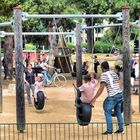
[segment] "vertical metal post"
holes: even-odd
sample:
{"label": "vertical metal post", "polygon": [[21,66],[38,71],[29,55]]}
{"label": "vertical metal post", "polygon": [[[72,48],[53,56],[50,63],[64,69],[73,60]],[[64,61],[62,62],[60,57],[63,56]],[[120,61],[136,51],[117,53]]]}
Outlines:
{"label": "vertical metal post", "polygon": [[138,27],[139,25],[138,29],[139,33],[139,114],[140,112],[140,15],[139,18],[139,22]]}
{"label": "vertical metal post", "polygon": [[2,74],[1,76],[2,69],[1,66],[2,68],[1,57],[1,37],[0,40],[0,113],[2,113],[2,103],[3,105],[2,98],[2,76],[1,78]]}
{"label": "vertical metal post", "polygon": [[[81,42],[82,38],[81,40],[81,33],[80,32],[81,26],[79,22],[76,26],[76,71],[77,83],[77,87],[81,86],[82,84],[82,53]],[[79,94],[78,96],[80,96]]]}
{"label": "vertical metal post", "polygon": [[130,38],[130,30],[129,17],[130,19],[129,12],[129,8],[127,7],[123,7],[122,10],[123,21],[122,25],[123,29],[123,50],[124,48],[123,55],[123,87],[124,91],[123,89],[124,101],[124,121],[126,124],[130,122],[131,122],[131,95],[130,76],[131,78],[130,71],[131,71],[130,68],[130,44],[129,46]]}
{"label": "vertical metal post", "polygon": [[20,7],[15,7],[14,10],[14,34],[15,50],[15,55],[16,71],[16,108],[17,124],[17,129],[22,133],[25,128],[25,109],[24,92],[24,82],[23,73],[24,75],[23,70],[24,72],[23,65],[23,54],[22,50],[23,51],[22,28],[22,12]]}

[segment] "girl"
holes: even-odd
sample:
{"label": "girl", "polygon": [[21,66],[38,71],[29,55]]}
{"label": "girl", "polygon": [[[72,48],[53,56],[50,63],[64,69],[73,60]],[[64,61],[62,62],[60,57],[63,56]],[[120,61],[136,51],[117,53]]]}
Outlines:
{"label": "girl", "polygon": [[80,101],[83,103],[91,103],[92,100],[94,96],[95,84],[96,83],[91,82],[91,75],[89,74],[84,77],[84,81],[85,83],[81,85],[78,89],[80,90],[81,94]]}
{"label": "girl", "polygon": [[37,77],[37,81],[35,83],[35,87],[34,96],[36,103],[37,101],[37,93],[40,91],[42,91],[44,94],[45,99],[46,97],[44,87],[43,79],[43,75],[42,74],[38,74]]}

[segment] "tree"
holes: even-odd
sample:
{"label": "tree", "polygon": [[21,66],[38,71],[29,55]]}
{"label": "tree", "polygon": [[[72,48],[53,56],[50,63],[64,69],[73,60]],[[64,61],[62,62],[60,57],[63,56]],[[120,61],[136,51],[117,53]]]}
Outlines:
{"label": "tree", "polygon": [[[108,12],[110,3],[109,2],[108,0],[82,0],[81,1],[77,0],[72,0],[71,2],[77,6],[78,7],[76,8],[81,10],[83,14],[96,14],[101,13],[99,14],[104,14]],[[94,34],[93,29],[89,29],[85,32],[87,32],[87,36],[88,50],[91,53],[93,51],[94,39],[93,41],[94,37]],[[86,18],[85,21],[88,27],[89,26],[94,26],[97,21],[100,22],[100,20],[103,21],[100,19],[94,19]]]}

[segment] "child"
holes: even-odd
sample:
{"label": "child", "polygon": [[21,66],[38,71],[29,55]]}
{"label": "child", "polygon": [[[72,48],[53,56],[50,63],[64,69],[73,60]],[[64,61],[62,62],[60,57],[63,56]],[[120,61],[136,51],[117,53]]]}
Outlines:
{"label": "child", "polygon": [[98,73],[98,69],[97,69],[100,64],[96,55],[94,57],[94,72],[97,73]]}
{"label": "child", "polygon": [[43,76],[42,74],[38,74],[37,77],[37,81],[35,83],[35,87],[34,96],[36,103],[37,101],[37,93],[40,91],[42,91],[44,94],[45,99],[46,98],[44,89]]}
{"label": "child", "polygon": [[91,82],[95,84],[95,86],[96,86],[98,82],[97,82],[96,78],[96,74],[94,73],[90,73],[91,78]]}
{"label": "child", "polygon": [[96,83],[91,82],[91,75],[89,74],[87,75],[85,75],[84,80],[85,83],[81,85],[78,89],[80,90],[81,94],[80,101],[83,103],[91,103],[92,100],[94,96],[95,84]]}

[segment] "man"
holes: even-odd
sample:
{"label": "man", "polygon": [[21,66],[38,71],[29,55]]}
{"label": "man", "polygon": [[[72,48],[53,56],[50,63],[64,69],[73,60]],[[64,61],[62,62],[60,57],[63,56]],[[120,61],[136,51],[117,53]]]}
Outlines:
{"label": "man", "polygon": [[8,66],[7,68],[5,57],[4,57],[2,61],[2,64],[4,68],[4,80],[6,80],[8,75]]}
{"label": "man", "polygon": [[105,135],[112,134],[113,132],[112,115],[111,117],[112,110],[113,108],[115,112],[117,117],[118,123],[119,128],[118,129],[115,133],[124,133],[124,123],[123,118],[121,112],[121,104],[123,100],[122,90],[121,89],[119,85],[119,78],[117,74],[113,71],[110,71],[109,69],[109,65],[107,61],[103,61],[101,65],[101,68],[103,72],[101,75],[100,87],[99,88],[91,103],[94,104],[96,100],[101,94],[103,91],[105,86],[107,89],[108,97],[104,100],[103,107],[106,120],[107,126],[107,131],[102,134]]}

